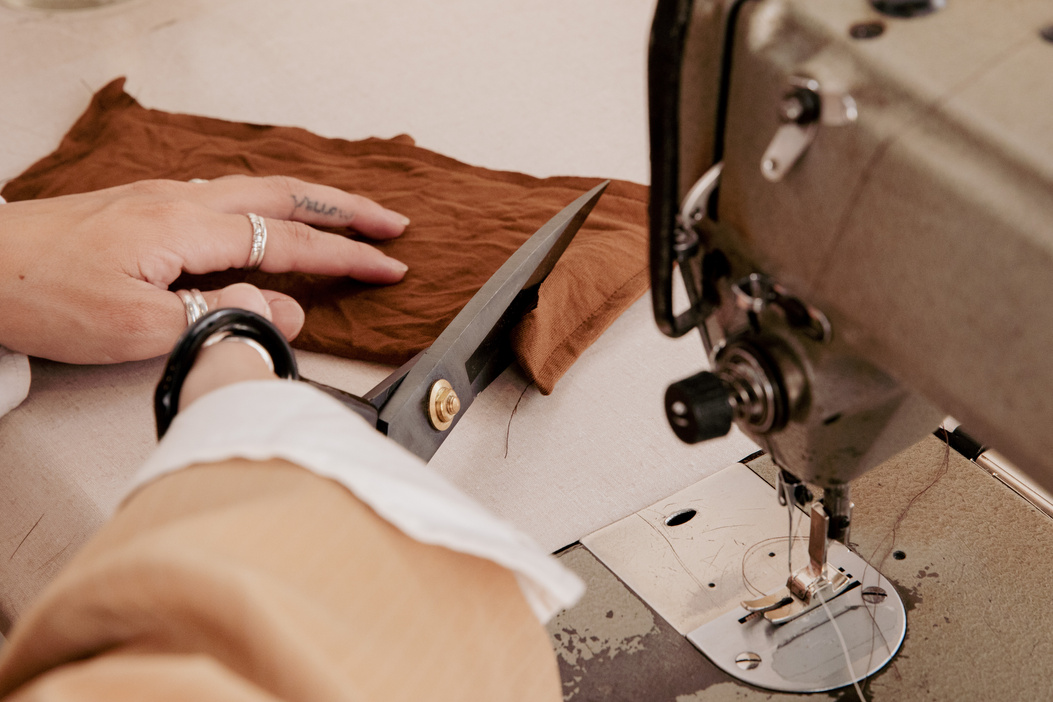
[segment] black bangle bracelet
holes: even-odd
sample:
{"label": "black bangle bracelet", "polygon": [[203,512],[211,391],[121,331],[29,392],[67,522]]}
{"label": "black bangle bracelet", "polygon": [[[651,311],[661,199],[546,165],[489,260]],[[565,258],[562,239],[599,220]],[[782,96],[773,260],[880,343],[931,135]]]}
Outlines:
{"label": "black bangle bracelet", "polygon": [[275,373],[280,378],[299,380],[299,375],[295,357],[289,344],[273,324],[258,314],[241,309],[227,308],[209,313],[199,319],[183,333],[170,354],[155,393],[154,408],[158,439],[163,437],[178,411],[180,393],[186,377],[193,365],[200,350],[209,338],[223,332],[253,340],[265,349],[272,359]]}

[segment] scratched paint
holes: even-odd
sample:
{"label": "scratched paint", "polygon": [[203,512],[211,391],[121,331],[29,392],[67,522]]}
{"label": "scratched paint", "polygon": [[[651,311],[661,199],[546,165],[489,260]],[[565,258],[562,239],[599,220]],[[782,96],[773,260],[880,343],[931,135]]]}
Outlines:
{"label": "scratched paint", "polygon": [[[605,593],[608,597],[586,600],[576,607],[562,612],[549,624],[549,632],[555,644],[558,656],[570,667],[579,667],[583,662],[598,658],[612,659],[620,655],[642,651],[644,638],[657,632],[654,614],[625,588],[612,588]],[[603,566],[583,550],[565,555],[564,564],[583,575],[587,581],[599,582],[604,570]]]}
{"label": "scratched paint", "polygon": [[605,702],[673,702],[678,695],[690,694],[729,677],[706,660],[691,644],[630,590],[584,547],[578,546],[559,555],[560,561],[584,579],[589,590],[579,604],[557,616],[549,626],[564,686],[564,699],[570,702],[601,700]]}

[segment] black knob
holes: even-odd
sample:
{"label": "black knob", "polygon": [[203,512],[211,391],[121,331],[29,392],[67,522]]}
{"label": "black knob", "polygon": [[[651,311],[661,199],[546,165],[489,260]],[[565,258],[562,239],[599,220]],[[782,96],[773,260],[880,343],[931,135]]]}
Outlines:
{"label": "black knob", "polygon": [[668,386],[665,396],[665,407],[668,420],[674,432],[682,441],[692,444],[726,435],[730,431],[733,420],[733,408],[730,401],[728,387],[718,376],[710,372],[704,371]]}
{"label": "black knob", "polygon": [[904,18],[911,18],[925,15],[944,8],[947,0],[871,0],[871,4],[876,10],[890,16]]}

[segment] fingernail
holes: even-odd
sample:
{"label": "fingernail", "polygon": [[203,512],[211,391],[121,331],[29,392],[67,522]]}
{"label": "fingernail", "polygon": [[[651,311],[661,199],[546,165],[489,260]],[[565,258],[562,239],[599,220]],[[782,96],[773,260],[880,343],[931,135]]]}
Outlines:
{"label": "fingernail", "polygon": [[287,334],[292,333],[294,337],[300,330],[305,322],[305,313],[301,306],[294,300],[277,299],[270,302],[271,311],[277,319],[275,321],[280,323],[280,328]]}
{"label": "fingernail", "polygon": [[390,265],[393,270],[403,274],[408,271],[408,265],[403,262],[393,258],[389,258]]}
{"label": "fingernail", "polygon": [[387,211],[391,213],[393,218],[397,221],[403,226],[408,226],[410,223],[410,219],[404,215],[390,210]]}
{"label": "fingernail", "polygon": [[295,300],[277,299],[270,302],[270,306],[272,310],[278,309],[283,314],[291,318],[303,321],[305,314],[301,306]]}

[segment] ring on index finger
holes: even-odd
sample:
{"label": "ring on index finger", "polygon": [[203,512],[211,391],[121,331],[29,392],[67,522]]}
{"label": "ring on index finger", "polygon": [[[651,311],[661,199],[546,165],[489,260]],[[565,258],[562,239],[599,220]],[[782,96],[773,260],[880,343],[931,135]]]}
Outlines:
{"label": "ring on index finger", "polygon": [[252,234],[251,247],[248,259],[244,267],[245,270],[254,271],[260,267],[264,257],[267,238],[267,229],[263,218],[253,213],[248,213],[247,216],[252,226],[253,231]]}

